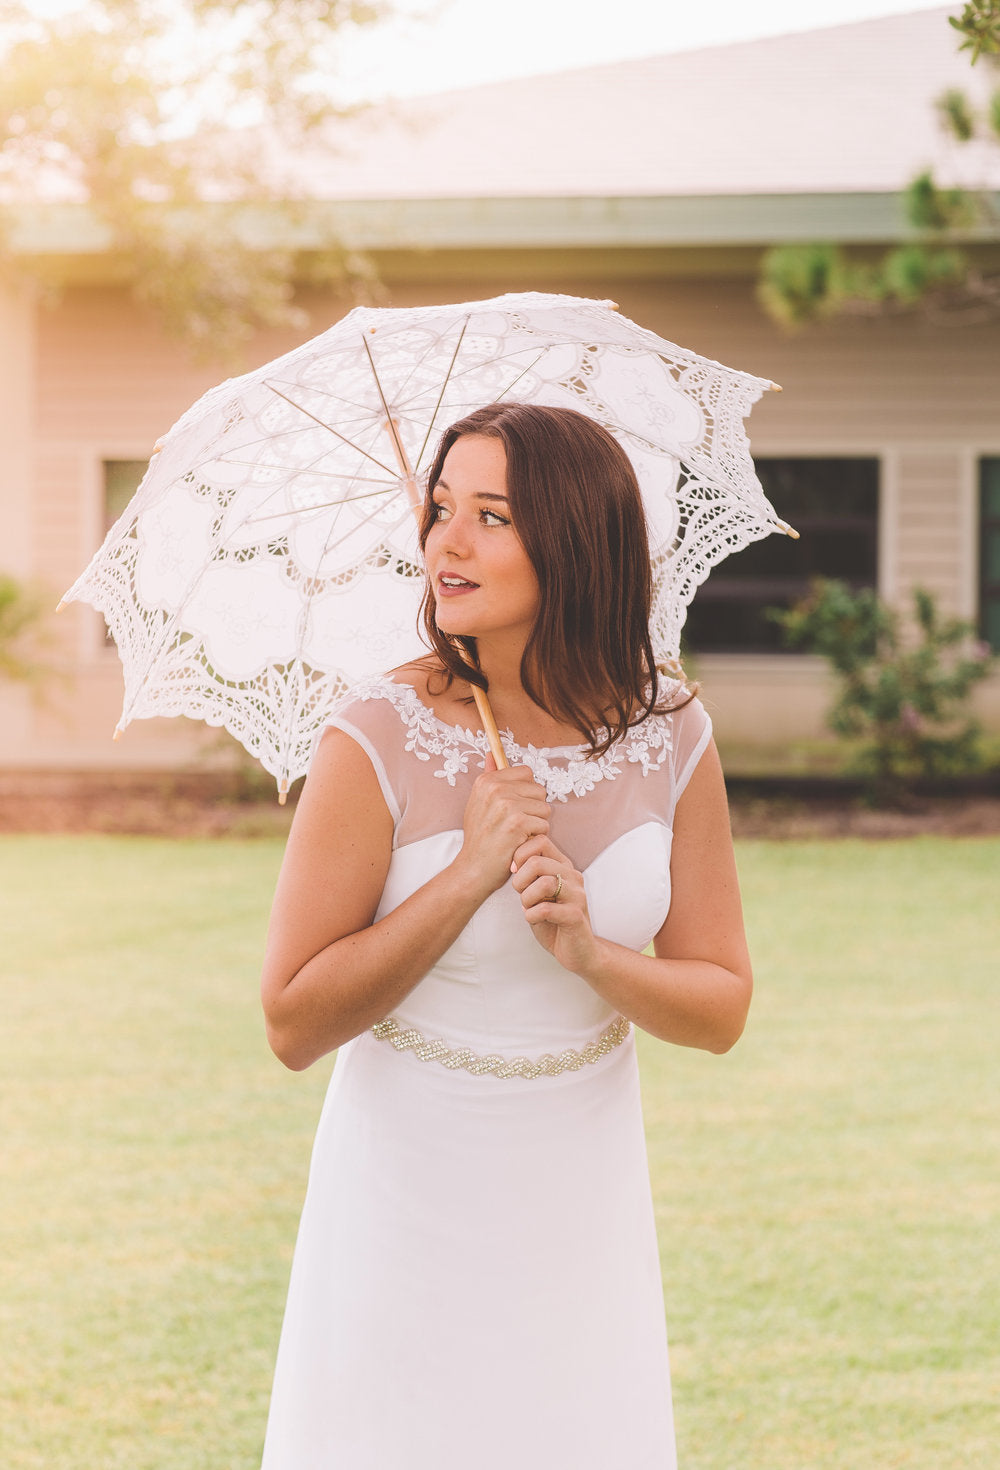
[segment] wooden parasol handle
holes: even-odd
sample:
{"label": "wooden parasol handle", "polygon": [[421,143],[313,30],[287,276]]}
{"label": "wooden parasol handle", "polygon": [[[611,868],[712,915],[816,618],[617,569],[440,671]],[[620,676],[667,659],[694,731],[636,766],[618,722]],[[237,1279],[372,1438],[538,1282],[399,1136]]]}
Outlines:
{"label": "wooden parasol handle", "polygon": [[476,685],[471,685],[476,705],[497,769],[505,769],[509,764],[502,746],[497,725],[486,692]]}

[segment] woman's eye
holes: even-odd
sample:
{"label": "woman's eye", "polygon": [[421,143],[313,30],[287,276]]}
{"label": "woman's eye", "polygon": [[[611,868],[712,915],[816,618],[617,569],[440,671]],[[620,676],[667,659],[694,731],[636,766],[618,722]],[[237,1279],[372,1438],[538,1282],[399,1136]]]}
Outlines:
{"label": "woman's eye", "polygon": [[482,514],[485,524],[492,526],[509,526],[511,521],[491,509],[484,508]]}
{"label": "woman's eye", "polygon": [[439,522],[445,520],[450,516],[450,512],[447,507],[437,502],[432,502],[433,508],[433,517],[435,522]]}

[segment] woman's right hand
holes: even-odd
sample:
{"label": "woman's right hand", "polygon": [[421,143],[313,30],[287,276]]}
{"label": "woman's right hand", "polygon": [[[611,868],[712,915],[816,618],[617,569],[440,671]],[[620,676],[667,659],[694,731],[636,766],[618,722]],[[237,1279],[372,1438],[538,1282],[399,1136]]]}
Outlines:
{"label": "woman's right hand", "polygon": [[550,810],[543,787],[536,782],[529,768],[522,766],[497,770],[492,756],[487,756],[485,772],[475,781],[464,815],[464,841],[455,865],[466,871],[471,882],[482,890],[484,898],[501,887],[510,876],[514,852],[530,837],[548,834]]}

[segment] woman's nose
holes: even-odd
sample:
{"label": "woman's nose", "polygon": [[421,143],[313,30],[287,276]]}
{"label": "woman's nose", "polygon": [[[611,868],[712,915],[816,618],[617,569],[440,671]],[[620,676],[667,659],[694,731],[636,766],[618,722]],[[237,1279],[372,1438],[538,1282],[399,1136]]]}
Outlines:
{"label": "woman's nose", "polygon": [[456,555],[463,556],[467,554],[469,543],[469,528],[465,517],[459,513],[455,513],[446,520],[439,523],[439,548]]}

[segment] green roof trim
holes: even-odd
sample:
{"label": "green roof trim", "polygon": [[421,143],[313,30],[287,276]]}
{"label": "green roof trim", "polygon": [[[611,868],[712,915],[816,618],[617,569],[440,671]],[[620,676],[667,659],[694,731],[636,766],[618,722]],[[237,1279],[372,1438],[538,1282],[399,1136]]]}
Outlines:
{"label": "green roof trim", "polygon": [[[650,197],[463,198],[320,201],[248,206],[244,216],[245,238],[263,248],[321,249],[336,241],[352,248],[379,250],[756,246],[822,240],[846,244],[876,244],[915,236],[906,222],[900,193]],[[96,255],[114,250],[111,233],[85,204],[19,206],[4,211],[7,248],[24,255]],[[1000,240],[1000,226],[984,226],[967,234],[968,240]]]}

